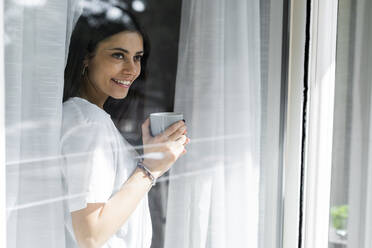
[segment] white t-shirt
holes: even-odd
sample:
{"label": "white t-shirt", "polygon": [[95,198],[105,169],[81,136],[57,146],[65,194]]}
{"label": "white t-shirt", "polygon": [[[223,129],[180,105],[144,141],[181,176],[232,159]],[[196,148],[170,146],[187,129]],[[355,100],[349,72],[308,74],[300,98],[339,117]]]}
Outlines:
{"label": "white t-shirt", "polygon": [[[82,98],[78,97],[73,97],[63,103],[63,118],[61,140],[61,153],[63,157],[63,181],[68,193],[68,198],[65,202],[66,208],[70,211],[65,216],[66,242],[66,248],[78,247],[73,231],[70,212],[85,208],[88,203],[102,203],[106,202],[120,189],[123,184],[132,174],[136,167],[137,153],[133,148],[123,137],[112,122],[110,115],[97,106]],[[147,193],[130,217],[126,222],[102,247],[107,248],[147,248],[151,247],[152,230]]]}

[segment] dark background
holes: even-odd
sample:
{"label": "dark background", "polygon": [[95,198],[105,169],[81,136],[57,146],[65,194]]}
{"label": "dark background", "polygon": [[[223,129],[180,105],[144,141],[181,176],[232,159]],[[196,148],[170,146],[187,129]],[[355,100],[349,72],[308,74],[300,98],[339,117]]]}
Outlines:
{"label": "dark background", "polygon": [[[133,7],[133,3],[138,0],[123,0],[129,10],[134,13],[140,23],[144,28],[150,40],[151,50],[147,66],[147,75],[146,80],[136,80],[130,89],[138,95],[135,101],[128,97],[123,100],[117,101],[113,99],[109,99],[105,104],[104,108],[111,116],[116,126],[129,143],[135,146],[142,146],[141,129],[141,125],[151,112],[164,112],[173,111],[178,52],[179,33],[181,12],[182,0],[140,0],[146,8],[141,12],[136,11]],[[162,182],[157,184],[151,190],[149,194],[149,201],[153,230],[152,248],[162,248],[164,245],[164,234],[166,218],[166,209],[168,186],[168,182]],[[138,153],[142,153],[142,149],[138,149]]]}
{"label": "dark background", "polygon": [[[114,122],[125,138],[134,146],[141,145],[141,125],[151,112],[160,112],[173,111],[178,49],[178,48],[181,8],[182,0],[122,0],[126,3],[128,10],[133,12],[149,37],[151,49],[149,59],[147,65],[147,76],[145,80],[137,79],[131,87],[129,95],[134,92],[139,96],[134,100],[130,97],[120,100],[109,99],[104,106],[105,110],[110,113]],[[137,1],[140,1],[145,4],[146,9],[142,12],[137,12],[132,8],[132,4]]]}

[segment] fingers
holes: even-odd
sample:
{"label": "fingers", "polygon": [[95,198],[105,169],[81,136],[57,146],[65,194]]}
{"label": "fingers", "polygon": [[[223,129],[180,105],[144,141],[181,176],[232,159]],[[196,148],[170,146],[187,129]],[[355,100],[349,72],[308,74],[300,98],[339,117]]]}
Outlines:
{"label": "fingers", "polygon": [[187,142],[188,138],[184,135],[183,134],[180,138],[173,142],[175,142],[176,143],[177,151],[179,155],[179,156],[184,154],[186,152],[185,147],[185,143]]}
{"label": "fingers", "polygon": [[179,128],[184,127],[185,127],[185,123],[181,120],[173,124],[165,130],[162,134],[163,137],[169,139],[170,135],[173,139],[170,140],[174,140],[176,139],[181,135],[179,134],[175,136],[172,136],[175,132],[177,132]]}
{"label": "fingers", "polygon": [[180,155],[180,157],[187,153],[187,150],[185,148]]}
{"label": "fingers", "polygon": [[183,126],[182,126],[174,132],[168,137],[168,140],[173,141],[177,140],[183,135],[186,133],[186,129],[187,129],[185,125]]}
{"label": "fingers", "polygon": [[175,141],[177,144],[178,142],[178,144],[183,146],[187,141],[188,138],[184,135],[180,135],[182,136]]}
{"label": "fingers", "polygon": [[187,137],[186,136],[186,141],[183,145],[183,150],[180,156],[184,155],[185,153],[186,155],[187,150],[185,149],[185,145],[187,145],[190,141],[191,140]]}
{"label": "fingers", "polygon": [[151,137],[150,130],[150,120],[151,119],[147,118],[144,123],[143,122],[141,129],[142,127],[142,135],[144,140],[146,140]]}

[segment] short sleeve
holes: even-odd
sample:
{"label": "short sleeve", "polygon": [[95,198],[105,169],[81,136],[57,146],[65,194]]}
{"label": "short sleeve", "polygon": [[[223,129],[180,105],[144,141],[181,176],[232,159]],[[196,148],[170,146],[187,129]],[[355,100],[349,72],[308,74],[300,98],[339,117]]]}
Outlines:
{"label": "short sleeve", "polygon": [[114,183],[116,172],[112,139],[107,128],[103,125],[97,124],[86,124],[74,128],[64,135],[61,140],[61,151],[63,158],[63,172],[64,180],[67,186],[67,196],[70,212],[85,208],[88,203],[106,202],[110,198],[113,191]]}

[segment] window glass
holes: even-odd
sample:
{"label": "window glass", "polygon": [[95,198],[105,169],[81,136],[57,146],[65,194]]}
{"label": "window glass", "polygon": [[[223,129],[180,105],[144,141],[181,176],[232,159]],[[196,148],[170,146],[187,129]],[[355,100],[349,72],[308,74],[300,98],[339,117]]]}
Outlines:
{"label": "window glass", "polygon": [[[178,159],[143,199],[129,221],[130,231],[124,225],[115,232],[116,237],[107,241],[107,245],[134,237],[131,241],[149,248],[146,237],[152,237],[151,248],[186,247],[280,247],[282,219],[282,160],[286,94],[287,51],[282,48],[287,46],[287,1],[267,0],[243,0],[234,2],[227,0],[166,0],[162,1],[144,0],[4,0],[5,85],[7,210],[7,247],[73,247],[76,243],[70,212],[71,202],[89,194],[89,203],[99,203],[110,200],[117,192],[115,187],[128,181],[118,181],[127,172],[134,173],[137,159],[144,156],[142,124],[152,112],[182,112],[187,128],[187,135],[191,140],[184,148],[188,151]],[[123,10],[130,11],[142,26],[150,41],[149,52],[145,77],[140,76],[131,86],[125,99],[114,99],[115,92],[110,92],[108,100],[101,106],[93,101],[100,97],[76,100],[75,106],[88,106],[88,110],[71,116],[64,98],[68,82],[88,82],[74,79],[93,73],[99,96],[106,94],[104,80],[98,80],[115,66],[99,70],[83,63],[102,55],[100,46],[115,35],[96,43],[91,39],[86,47],[82,45],[89,33],[80,26],[79,18],[86,13],[111,20],[122,16]],[[91,152],[95,155],[87,159],[65,158],[66,147],[73,153]],[[116,142],[126,144],[133,153],[112,149],[111,153],[103,152]],[[77,125],[83,115],[100,124],[88,126]],[[97,39],[116,28],[114,24],[96,35]],[[101,25],[95,18],[87,20],[92,28]],[[69,182],[73,178],[75,183],[89,181],[86,188]],[[90,191],[101,188],[105,194],[96,196]],[[83,53],[87,53],[79,63],[70,62]],[[121,136],[116,140],[105,134],[110,131]],[[66,134],[66,121],[75,126]],[[122,57],[115,55],[108,60],[117,62]],[[101,66],[107,61],[102,57],[96,63]],[[112,121],[113,125],[106,130],[99,130]],[[83,37],[76,44],[71,37]],[[63,144],[70,140],[74,141],[69,147]],[[71,170],[66,170],[66,163],[73,166]],[[84,98],[81,90],[76,97]],[[148,220],[148,206],[152,224]],[[78,206],[88,203],[80,200]],[[141,64],[142,73],[145,64]]]}
{"label": "window glass", "polygon": [[371,73],[370,66],[372,59],[370,48],[371,40],[371,19],[368,14],[372,6],[369,1],[339,1],[337,37],[337,56],[335,94],[334,125],[331,196],[330,203],[330,214],[329,247],[335,248],[342,247],[370,247],[371,243],[370,235],[371,225],[371,217],[370,213],[372,191],[371,186],[371,127]]}

